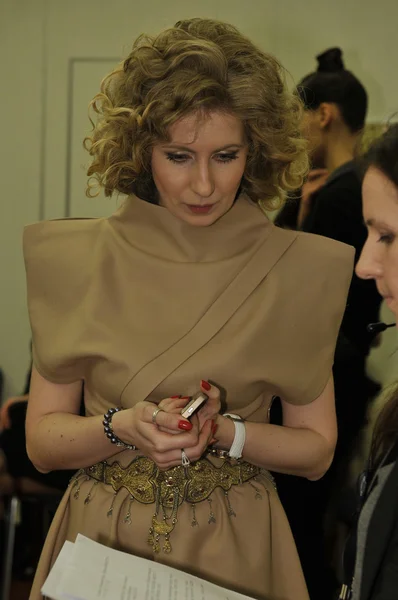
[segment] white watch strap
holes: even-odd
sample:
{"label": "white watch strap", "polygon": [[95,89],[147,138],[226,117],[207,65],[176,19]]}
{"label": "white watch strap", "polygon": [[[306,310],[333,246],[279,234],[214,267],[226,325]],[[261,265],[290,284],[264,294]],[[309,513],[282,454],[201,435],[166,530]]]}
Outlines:
{"label": "white watch strap", "polygon": [[238,415],[233,414],[229,413],[226,413],[222,416],[229,418],[234,422],[235,430],[235,434],[234,439],[228,454],[231,458],[236,459],[240,459],[242,456],[244,446],[246,438],[246,430],[244,422],[242,418]]}

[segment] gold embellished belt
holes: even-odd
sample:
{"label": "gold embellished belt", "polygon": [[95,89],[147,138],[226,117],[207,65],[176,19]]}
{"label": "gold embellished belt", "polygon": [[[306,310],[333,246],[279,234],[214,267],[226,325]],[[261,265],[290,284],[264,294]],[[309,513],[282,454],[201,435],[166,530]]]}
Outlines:
{"label": "gold embellished belt", "polygon": [[[156,553],[160,551],[160,536],[164,536],[163,552],[171,552],[170,535],[177,522],[178,508],[184,501],[190,503],[193,511],[192,526],[197,525],[194,505],[207,499],[210,509],[209,524],[215,522],[215,516],[213,512],[210,497],[216,488],[221,488],[224,492],[229,516],[236,516],[231,506],[228,496],[228,492],[232,486],[242,484],[255,478],[262,472],[260,468],[244,461],[240,461],[233,464],[228,460],[224,460],[219,468],[206,458],[201,459],[187,467],[177,466],[162,472],[150,458],[143,456],[136,456],[128,466],[122,467],[117,461],[110,465],[105,461],[84,469],[85,474],[96,481],[111,485],[116,494],[121,488],[125,488],[130,494],[130,506],[134,500],[144,504],[156,504],[149,533],[148,542]],[[258,488],[251,484],[255,490],[257,498],[262,498]],[[130,522],[130,507],[125,522]],[[112,514],[113,504],[108,514]],[[166,509],[171,509],[168,515]]]}
{"label": "gold embellished belt", "polygon": [[105,461],[85,469],[86,474],[93,479],[112,486],[115,491],[119,491],[123,486],[139,503],[150,504],[156,502],[158,498],[164,507],[173,507],[175,500],[175,494],[178,493],[178,502],[179,506],[184,500],[190,503],[197,503],[207,499],[218,486],[228,492],[233,485],[242,484],[259,475],[260,468],[245,462],[233,464],[225,460],[221,467],[217,467],[206,458],[201,459],[186,468],[179,466],[174,467],[162,472],[150,458],[138,455],[127,467],[122,467],[118,462],[108,465]]}

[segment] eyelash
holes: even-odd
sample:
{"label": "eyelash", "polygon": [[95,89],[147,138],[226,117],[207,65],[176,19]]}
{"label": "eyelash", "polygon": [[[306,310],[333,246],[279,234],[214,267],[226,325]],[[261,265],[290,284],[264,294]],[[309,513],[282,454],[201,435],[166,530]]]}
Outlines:
{"label": "eyelash", "polygon": [[394,241],[394,237],[393,234],[380,234],[380,236],[378,240],[378,242],[388,245],[389,245]]}
{"label": "eyelash", "polygon": [[[190,159],[190,155],[179,154],[167,153],[166,158],[172,162],[178,164],[186,163]],[[229,163],[238,158],[237,153],[232,153],[228,154],[217,155],[220,157],[215,160],[220,163],[225,164]]]}

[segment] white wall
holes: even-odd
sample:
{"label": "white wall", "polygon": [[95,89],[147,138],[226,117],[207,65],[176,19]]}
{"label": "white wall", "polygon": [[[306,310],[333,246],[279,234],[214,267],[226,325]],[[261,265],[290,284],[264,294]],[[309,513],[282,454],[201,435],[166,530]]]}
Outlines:
{"label": "white wall", "polygon": [[25,307],[24,273],[21,252],[21,234],[23,225],[43,217],[50,218],[64,216],[68,203],[73,214],[96,214],[113,210],[115,204],[84,200],[84,177],[80,139],[86,134],[86,106],[100,79],[115,59],[126,53],[136,35],[143,31],[153,33],[181,18],[195,16],[219,18],[233,23],[265,49],[275,54],[285,65],[296,80],[314,69],[316,54],[332,45],[340,45],[345,51],[346,63],[363,81],[370,94],[370,121],[384,120],[398,108],[398,81],[394,70],[398,47],[396,24],[398,20],[398,2],[394,0],[303,0],[249,0],[245,2],[229,0],[112,0],[2,0],[0,4],[0,62],[1,167],[2,195],[0,214],[0,365],[6,374],[6,395],[20,391],[29,359],[29,330]]}
{"label": "white wall", "polygon": [[21,232],[24,224],[39,218],[42,174],[41,145],[43,64],[43,4],[41,0],[2,0],[0,4],[0,70],[1,76],[0,106],[1,132],[0,155],[1,192],[0,211],[0,367],[4,370],[6,378],[6,392],[20,391],[29,359],[29,334],[25,303],[25,290],[21,248]]}

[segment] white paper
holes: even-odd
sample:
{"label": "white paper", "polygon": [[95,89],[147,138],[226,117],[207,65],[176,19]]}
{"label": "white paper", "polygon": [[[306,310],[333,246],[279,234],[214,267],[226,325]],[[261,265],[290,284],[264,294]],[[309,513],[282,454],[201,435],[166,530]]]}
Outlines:
{"label": "white paper", "polygon": [[181,571],[169,567],[165,565],[111,549],[78,534],[75,544],[67,542],[56,562],[42,590],[45,595],[53,600],[250,600],[248,597],[225,589]]}
{"label": "white paper", "polygon": [[74,545],[72,542],[66,541],[63,546],[43,587],[41,588],[44,595],[55,600],[64,600],[58,593],[58,588],[61,582],[65,568],[69,565],[72,560]]}

